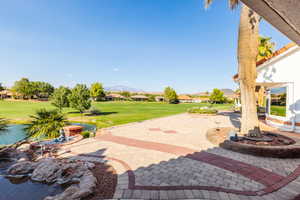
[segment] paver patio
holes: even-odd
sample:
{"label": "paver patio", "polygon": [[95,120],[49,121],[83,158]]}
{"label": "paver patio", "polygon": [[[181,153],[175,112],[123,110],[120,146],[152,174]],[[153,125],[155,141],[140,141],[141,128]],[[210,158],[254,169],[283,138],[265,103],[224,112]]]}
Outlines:
{"label": "paver patio", "polygon": [[264,158],[232,152],[215,146],[206,139],[206,131],[210,128],[232,126],[236,117],[228,115],[208,116],[198,116],[186,114],[182,114],[173,116],[162,118],[105,129],[94,138],[87,139],[68,147],[66,153],[61,156],[77,159],[84,159],[99,162],[109,162],[118,172],[118,184],[114,198],[119,199],[220,199],[269,199],[292,200],[300,191],[300,159],[286,159]]}

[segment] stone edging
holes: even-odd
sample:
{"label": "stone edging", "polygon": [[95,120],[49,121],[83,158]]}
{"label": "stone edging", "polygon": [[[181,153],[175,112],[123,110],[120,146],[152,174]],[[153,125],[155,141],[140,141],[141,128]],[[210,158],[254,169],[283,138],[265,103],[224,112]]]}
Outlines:
{"label": "stone edging", "polygon": [[248,144],[243,144],[227,140],[220,144],[220,147],[237,152],[242,153],[249,154],[262,157],[284,158],[300,158],[300,143],[299,141],[292,145],[280,146],[260,146]]}

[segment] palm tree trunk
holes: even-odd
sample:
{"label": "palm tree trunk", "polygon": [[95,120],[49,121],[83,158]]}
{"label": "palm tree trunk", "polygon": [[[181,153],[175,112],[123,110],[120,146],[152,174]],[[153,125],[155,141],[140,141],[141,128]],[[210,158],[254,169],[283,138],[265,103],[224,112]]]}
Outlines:
{"label": "palm tree trunk", "polygon": [[259,127],[259,123],[257,114],[256,99],[255,93],[256,81],[256,59],[258,52],[258,41],[259,33],[258,35],[260,17],[256,13],[250,9],[246,5],[242,5],[241,12],[239,29],[238,50],[239,75],[239,79],[241,94],[242,113],[241,126],[241,134],[256,137],[260,137],[261,135]]}

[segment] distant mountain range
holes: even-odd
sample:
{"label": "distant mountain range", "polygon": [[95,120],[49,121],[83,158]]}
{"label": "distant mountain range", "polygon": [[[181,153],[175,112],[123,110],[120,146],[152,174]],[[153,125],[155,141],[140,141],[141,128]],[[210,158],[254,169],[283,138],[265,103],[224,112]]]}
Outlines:
{"label": "distant mountain range", "polygon": [[134,93],[144,92],[143,90],[139,89],[126,86],[120,85],[115,85],[117,86],[104,87],[104,90],[110,92],[122,92],[126,91]]}

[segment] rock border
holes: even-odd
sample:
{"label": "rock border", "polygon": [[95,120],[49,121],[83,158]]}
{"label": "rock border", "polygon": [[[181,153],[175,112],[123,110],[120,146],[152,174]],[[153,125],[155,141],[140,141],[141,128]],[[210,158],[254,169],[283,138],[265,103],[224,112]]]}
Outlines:
{"label": "rock border", "polygon": [[296,143],[291,145],[281,146],[260,146],[248,144],[244,144],[232,141],[226,140],[218,146],[222,147],[222,148],[241,153],[253,155],[261,157],[283,158],[300,158],[300,141],[296,141]]}

